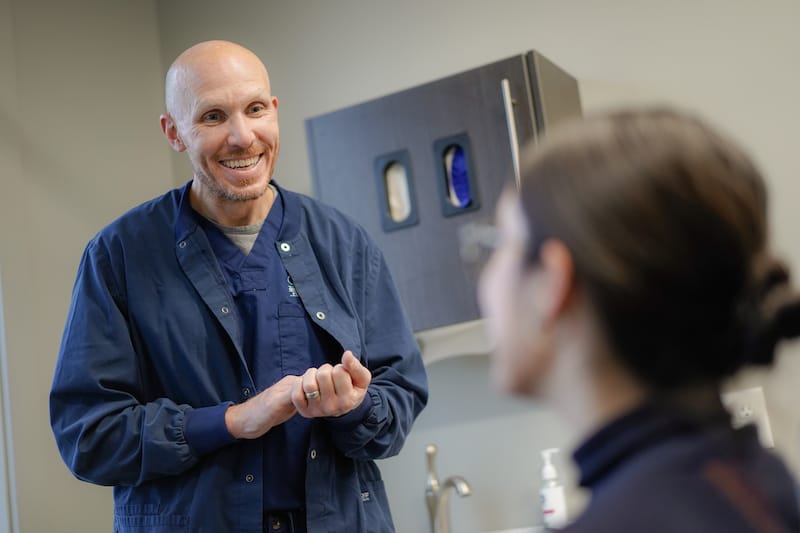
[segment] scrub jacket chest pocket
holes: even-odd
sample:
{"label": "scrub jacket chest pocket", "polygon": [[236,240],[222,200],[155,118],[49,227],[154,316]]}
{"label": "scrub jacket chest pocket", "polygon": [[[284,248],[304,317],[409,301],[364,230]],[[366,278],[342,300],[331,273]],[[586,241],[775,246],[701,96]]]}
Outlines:
{"label": "scrub jacket chest pocket", "polygon": [[313,334],[311,322],[306,316],[305,310],[298,298],[294,298],[297,301],[281,302],[278,307],[278,317],[279,341],[282,371],[282,375],[301,375],[312,366],[312,359],[309,350],[309,336]]}

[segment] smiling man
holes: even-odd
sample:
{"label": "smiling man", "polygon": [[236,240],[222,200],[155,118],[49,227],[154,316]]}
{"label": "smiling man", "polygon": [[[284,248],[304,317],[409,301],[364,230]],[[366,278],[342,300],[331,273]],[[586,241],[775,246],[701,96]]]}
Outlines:
{"label": "smiling man", "polygon": [[427,380],[421,358],[382,254],[363,230],[337,211],[280,187],[271,179],[279,151],[278,100],[272,95],[267,70],[256,55],[233,42],[209,41],[190,47],[175,60],[166,76],[166,111],[159,121],[171,148],[188,155],[194,173],[190,183],[129,211],[90,240],[80,265],[50,395],[51,423],[60,452],[70,470],[82,480],[114,487],[114,531],[273,532],[394,531],[386,496],[375,459],[396,455],[427,399]]}

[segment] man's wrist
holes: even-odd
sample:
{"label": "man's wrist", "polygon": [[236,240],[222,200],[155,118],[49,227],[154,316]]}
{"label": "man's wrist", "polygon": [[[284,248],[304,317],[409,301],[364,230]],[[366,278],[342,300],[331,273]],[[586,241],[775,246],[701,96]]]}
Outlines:
{"label": "man's wrist", "polygon": [[238,439],[242,438],[240,432],[239,426],[240,426],[238,414],[240,407],[234,404],[235,405],[230,405],[224,414],[225,425],[227,430],[233,438]]}

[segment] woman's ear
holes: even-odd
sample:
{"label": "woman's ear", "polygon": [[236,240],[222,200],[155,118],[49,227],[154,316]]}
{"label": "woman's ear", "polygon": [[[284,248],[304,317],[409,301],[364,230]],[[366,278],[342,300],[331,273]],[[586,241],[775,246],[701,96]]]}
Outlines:
{"label": "woman's ear", "polygon": [[548,239],[542,244],[539,252],[541,281],[538,290],[539,305],[542,318],[545,324],[554,322],[564,311],[568,306],[575,292],[575,280],[574,263],[570,251],[562,241],[555,239]]}

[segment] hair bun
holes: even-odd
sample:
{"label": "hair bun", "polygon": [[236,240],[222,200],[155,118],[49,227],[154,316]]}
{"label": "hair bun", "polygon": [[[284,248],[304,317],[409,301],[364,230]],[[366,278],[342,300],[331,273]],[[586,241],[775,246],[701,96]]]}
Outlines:
{"label": "hair bun", "polygon": [[761,299],[766,298],[771,291],[776,288],[789,283],[790,277],[788,267],[782,262],[771,257],[762,261],[762,266],[755,272],[757,293]]}
{"label": "hair bun", "polygon": [[791,287],[789,270],[785,264],[773,258],[767,258],[755,272],[754,324],[751,323],[751,336],[747,358],[749,364],[768,365],[773,362],[777,345],[782,340],[800,337],[800,295]]}

